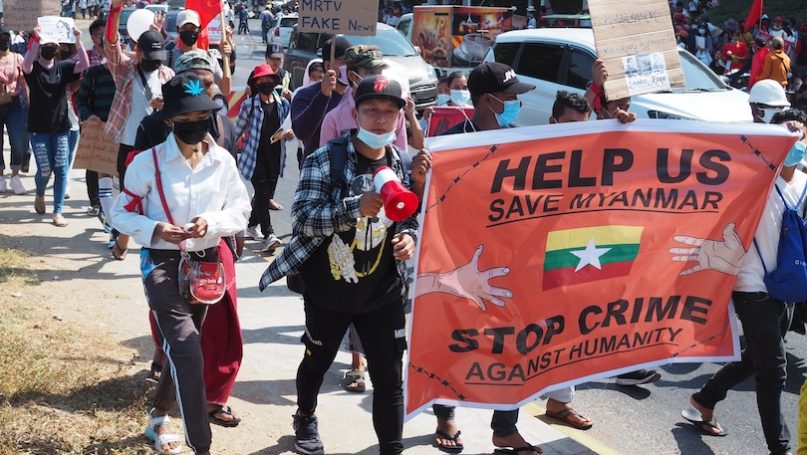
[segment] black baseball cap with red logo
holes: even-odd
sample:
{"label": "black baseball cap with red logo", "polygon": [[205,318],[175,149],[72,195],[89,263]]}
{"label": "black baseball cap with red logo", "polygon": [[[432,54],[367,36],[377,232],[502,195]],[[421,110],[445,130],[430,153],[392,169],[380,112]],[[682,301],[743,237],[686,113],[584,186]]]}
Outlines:
{"label": "black baseball cap with red logo", "polygon": [[356,89],[356,96],[355,100],[356,106],[360,105],[362,102],[373,99],[388,99],[393,101],[398,104],[399,108],[403,108],[407,103],[403,98],[403,92],[401,84],[397,81],[389,78],[383,75],[376,75],[364,78],[360,83]]}
{"label": "black baseball cap with red logo", "polygon": [[507,65],[496,62],[487,62],[480,65],[475,68],[468,77],[468,89],[474,99],[486,93],[504,93],[517,95],[525,93],[535,89],[534,85],[520,82],[514,70]]}

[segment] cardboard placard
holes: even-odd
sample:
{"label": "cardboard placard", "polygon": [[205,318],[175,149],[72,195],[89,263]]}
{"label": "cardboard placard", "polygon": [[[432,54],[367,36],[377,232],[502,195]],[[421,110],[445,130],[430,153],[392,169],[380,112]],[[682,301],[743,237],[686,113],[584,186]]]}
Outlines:
{"label": "cardboard placard", "polygon": [[426,137],[432,137],[441,135],[446,131],[455,126],[464,120],[472,118],[474,114],[474,107],[462,107],[436,106],[432,108],[432,113],[427,126]]}
{"label": "cardboard placard", "polygon": [[378,1],[371,0],[299,0],[299,9],[298,31],[303,32],[358,35],[363,36],[375,36],[377,24]]}
{"label": "cardboard placard", "polygon": [[73,166],[74,169],[88,169],[100,173],[112,175],[117,175],[117,160],[119,148],[115,142],[104,133],[105,122],[83,122],[77,151]]}
{"label": "cardboard placard", "polygon": [[668,0],[636,0],[632,2],[625,2],[621,0],[590,0],[589,4],[596,47],[599,58],[604,61],[609,77],[605,84],[605,92],[608,99],[612,100],[684,86],[684,75],[681,67],[670,15]]}
{"label": "cardboard placard", "polygon": [[43,38],[50,39],[59,43],[69,43],[73,44],[76,42],[76,38],[73,32],[74,24],[74,20],[71,18],[55,16],[45,16],[37,18],[37,23],[40,28],[40,33]]}
{"label": "cardboard placard", "polygon": [[59,16],[61,9],[60,0],[3,0],[4,12],[3,19],[5,27],[17,32],[34,30],[33,29],[37,24],[37,18],[44,16],[52,15]]}
{"label": "cardboard placard", "polygon": [[222,41],[222,29],[220,15],[213,18],[207,26],[209,44],[220,44]]}

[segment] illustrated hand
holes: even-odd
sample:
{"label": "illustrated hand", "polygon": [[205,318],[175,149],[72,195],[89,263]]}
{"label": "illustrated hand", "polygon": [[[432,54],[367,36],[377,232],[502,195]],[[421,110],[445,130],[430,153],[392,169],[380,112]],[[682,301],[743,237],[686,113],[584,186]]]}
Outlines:
{"label": "illustrated hand", "polygon": [[506,276],[510,273],[509,267],[497,267],[483,271],[479,269],[479,259],[484,249],[484,245],[480,245],[476,250],[473,257],[469,263],[449,273],[447,279],[443,282],[451,289],[450,293],[473,301],[481,311],[486,311],[487,307],[485,301],[499,307],[504,307],[505,303],[503,298],[512,298],[512,293],[509,289],[494,287],[489,283],[490,279]]}
{"label": "illustrated hand", "polygon": [[208,227],[207,221],[200,217],[194,217],[189,224],[193,224],[194,225],[185,231],[188,234],[190,238],[199,238],[203,237],[207,233]]}
{"label": "illustrated hand", "polygon": [[432,165],[430,153],[425,150],[421,149],[413,159],[412,162],[412,178],[414,183],[425,184],[427,174],[431,168]]}
{"label": "illustrated hand", "polygon": [[360,212],[363,217],[373,217],[377,216],[383,206],[383,202],[381,198],[377,193],[371,192],[364,192],[359,200],[360,204]]}
{"label": "illustrated hand", "polygon": [[409,234],[403,233],[398,233],[392,239],[393,253],[395,260],[404,261],[411,259],[413,257],[415,250],[415,243],[413,238]]}
{"label": "illustrated hand", "polygon": [[746,253],[743,247],[741,240],[736,232],[734,223],[728,223],[723,230],[723,242],[713,240],[696,238],[689,236],[673,236],[674,241],[693,246],[695,248],[670,248],[669,253],[673,255],[672,260],[676,262],[699,262],[695,266],[681,272],[680,276],[684,276],[704,270],[713,270],[735,276],[739,274],[741,262]]}
{"label": "illustrated hand", "polygon": [[182,228],[165,222],[159,222],[155,229],[155,234],[164,241],[174,244],[178,244],[190,237]]}
{"label": "illustrated hand", "polygon": [[335,70],[329,70],[323,77],[321,83],[321,91],[324,96],[329,98],[333,92],[336,88],[337,80],[337,76]]}

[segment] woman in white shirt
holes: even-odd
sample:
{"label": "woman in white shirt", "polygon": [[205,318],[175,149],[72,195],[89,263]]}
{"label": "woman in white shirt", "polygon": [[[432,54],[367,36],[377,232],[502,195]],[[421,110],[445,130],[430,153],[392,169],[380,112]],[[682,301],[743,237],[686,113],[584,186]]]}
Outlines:
{"label": "woman in white shirt", "polygon": [[180,406],[186,431],[186,443],[198,454],[209,454],[211,438],[203,374],[203,359],[199,332],[208,307],[198,302],[193,280],[191,275],[190,291],[181,292],[178,282],[182,278],[179,269],[181,260],[211,264],[217,262],[221,263],[228,292],[235,292],[232,255],[222,238],[239,233],[246,224],[250,203],[234,160],[228,151],[218,146],[208,133],[209,117],[219,106],[206,94],[203,82],[194,73],[185,73],[174,78],[161,88],[166,103],[161,115],[173,130],[164,143],[138,154],[127,169],[126,187],[112,209],[112,225],[122,233],[130,235],[141,245],[141,266],[146,296],[161,336],[171,373],[161,375],[146,433],[159,453],[180,453],[180,437],[170,431],[168,412],[175,402]]}

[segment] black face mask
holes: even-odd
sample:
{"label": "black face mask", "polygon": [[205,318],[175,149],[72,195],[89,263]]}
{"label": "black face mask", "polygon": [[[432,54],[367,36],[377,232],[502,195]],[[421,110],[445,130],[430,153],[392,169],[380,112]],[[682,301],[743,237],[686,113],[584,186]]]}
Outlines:
{"label": "black face mask", "polygon": [[42,47],[40,50],[40,54],[43,59],[47,60],[51,60],[55,58],[58,52],[58,48],[50,47]]}
{"label": "black face mask", "polygon": [[10,47],[10,39],[0,39],[0,51],[7,51]]}
{"label": "black face mask", "polygon": [[148,72],[152,72],[156,70],[160,67],[162,62],[159,60],[145,60],[140,62],[140,67],[143,71]]}
{"label": "black face mask", "polygon": [[189,46],[193,46],[197,42],[199,35],[199,31],[180,31],[179,34],[180,38],[185,45]]}
{"label": "black face mask", "polygon": [[184,122],[173,122],[173,131],[176,137],[181,141],[187,144],[197,144],[203,140],[210,128],[210,118],[198,121]]}
{"label": "black face mask", "polygon": [[276,85],[275,83],[269,82],[264,82],[266,83],[259,84],[257,87],[260,93],[261,93],[265,95],[271,95],[275,89]]}

